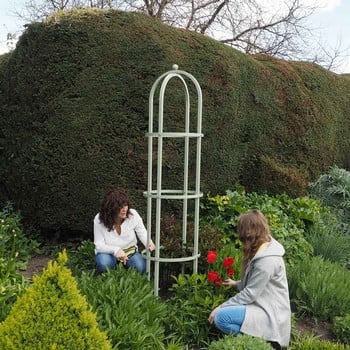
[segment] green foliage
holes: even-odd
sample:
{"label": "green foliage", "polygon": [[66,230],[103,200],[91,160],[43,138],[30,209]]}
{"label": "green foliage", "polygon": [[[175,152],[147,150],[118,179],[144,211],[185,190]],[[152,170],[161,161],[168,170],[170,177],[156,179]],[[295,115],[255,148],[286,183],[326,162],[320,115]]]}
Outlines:
{"label": "green foliage", "polygon": [[28,280],[25,279],[22,275],[17,272],[12,270],[8,270],[8,263],[2,258],[0,258],[0,323],[6,318],[17,299],[24,291],[29,284]]}
{"label": "green foliage", "polygon": [[[221,193],[239,183],[251,192],[264,190],[272,194],[285,192],[297,196],[304,194],[309,180],[319,174],[331,164],[345,165],[348,158],[349,142],[349,79],[332,73],[314,64],[287,62],[260,55],[251,57],[197,33],[169,27],[152,17],[137,13],[80,10],[55,14],[43,23],[34,23],[27,26],[14,51],[0,61],[0,137],[2,149],[0,164],[1,186],[21,211],[28,225],[39,226],[48,233],[50,229],[70,229],[91,233],[91,218],[97,213],[100,199],[107,190],[116,186],[125,188],[132,196],[136,208],[144,208],[143,192],[147,186],[147,142],[144,136],[148,128],[148,96],[153,83],[175,63],[195,77],[205,93],[203,100],[203,128],[201,186],[203,192]],[[164,143],[163,188],[180,188],[183,183],[183,143],[173,140]],[[167,86],[164,125],[167,130],[178,131],[184,128],[184,91],[178,82],[172,80]],[[195,152],[190,146],[189,165],[189,187],[194,186]],[[191,131],[196,122],[196,108],[191,110]],[[188,87],[192,104],[196,96],[192,85]]]}
{"label": "green foliage", "polygon": [[347,350],[350,348],[345,345],[340,343],[335,343],[328,341],[319,339],[315,336],[312,334],[305,334],[301,336],[300,336],[293,340],[293,341],[288,348],[290,350]]}
{"label": "green foliage", "polygon": [[208,196],[202,204],[201,211],[201,219],[205,224],[215,227],[223,233],[223,238],[224,242],[237,242],[237,237],[236,226],[239,215],[251,209],[260,209],[268,219],[270,226],[272,235],[283,244],[286,250],[286,259],[288,263],[292,263],[305,256],[312,254],[312,247],[305,238],[305,232],[317,222],[323,214],[324,210],[319,202],[310,198],[304,197],[293,199],[286,195],[282,195],[270,196],[266,194],[251,193],[247,193],[242,189],[234,191],[227,191],[225,195]]}
{"label": "green foliage", "polygon": [[113,349],[124,350],[150,350],[163,349],[165,338],[164,328],[162,322],[168,317],[165,304],[158,298],[153,295],[153,290],[145,275],[142,275],[133,269],[125,269],[119,265],[116,268],[106,273],[96,276],[92,273],[83,273],[79,279],[79,285],[81,289],[97,314],[98,321],[101,329],[105,330],[113,345]]}
{"label": "green foliage", "polygon": [[340,316],[335,317],[333,321],[333,327],[332,329],[335,336],[338,341],[345,344],[349,344],[350,346],[350,315],[349,313],[342,317]]}
{"label": "green foliage", "polygon": [[287,269],[290,297],[296,313],[300,316],[312,317],[318,320],[330,320],[337,316],[341,316],[350,312],[350,300],[349,296],[350,284],[350,271],[345,269],[337,263],[322,260],[322,257],[307,257],[298,261]]}
{"label": "green foliage", "polygon": [[309,195],[319,199],[328,206],[332,208],[333,211],[343,224],[343,229],[350,237],[350,171],[334,166],[329,168],[327,172],[321,175],[316,182],[309,184]]}
{"label": "green foliage", "polygon": [[0,257],[7,261],[8,265],[8,270],[19,269],[24,269],[33,252],[37,251],[39,244],[36,240],[28,238],[24,232],[20,214],[14,211],[12,203],[8,202],[0,212]]}
{"label": "green foliage", "polygon": [[170,289],[171,295],[167,301],[168,307],[170,311],[167,317],[166,322],[168,333],[185,344],[195,344],[201,346],[208,344],[213,338],[217,337],[218,332],[214,327],[209,324],[208,319],[210,312],[229,297],[232,289],[225,287],[218,288],[208,283],[206,274],[193,274],[191,275],[180,275],[175,278],[175,282]]}
{"label": "green foliage", "polygon": [[267,342],[260,338],[255,338],[248,335],[240,335],[236,336],[226,336],[221,339],[214,341],[209,345],[208,350],[271,350],[272,348]]}
{"label": "green foliage", "polygon": [[10,350],[57,349],[112,349],[105,334],[98,329],[95,315],[91,310],[84,297],[80,293],[69,269],[64,266],[67,260],[67,255],[64,250],[59,256],[56,262],[49,262],[48,266],[40,276],[36,276],[33,283],[17,301],[6,320],[0,324],[0,348]]}
{"label": "green foliage", "polygon": [[94,270],[95,247],[92,240],[83,240],[79,246],[75,249],[69,251],[68,254],[69,258],[67,264],[67,265],[75,276],[78,276],[84,271]]}
{"label": "green foliage", "polygon": [[18,296],[20,296],[29,283],[18,271],[18,269],[23,268],[27,263],[32,249],[35,249],[37,246],[36,242],[27,238],[24,234],[19,214],[13,212],[13,208],[9,202],[2,210],[0,213],[0,322],[5,319],[16,300]]}
{"label": "green foliage", "polygon": [[345,235],[344,233],[337,231],[338,225],[332,225],[330,221],[327,225],[315,225],[315,227],[310,230],[306,237],[308,241],[312,245],[314,254],[316,256],[321,256],[324,260],[328,260],[334,262],[338,262],[343,265],[350,261],[350,235]]}

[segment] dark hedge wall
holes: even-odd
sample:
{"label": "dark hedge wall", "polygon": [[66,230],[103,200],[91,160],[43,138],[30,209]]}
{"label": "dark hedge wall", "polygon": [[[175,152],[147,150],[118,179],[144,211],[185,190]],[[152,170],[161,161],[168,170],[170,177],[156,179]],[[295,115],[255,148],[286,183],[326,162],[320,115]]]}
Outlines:
{"label": "dark hedge wall", "polygon": [[[285,192],[293,196],[305,195],[307,183],[315,179],[330,166],[335,164],[349,170],[350,78],[334,74],[314,64],[301,62],[287,62],[264,56],[247,56],[204,36],[184,30],[171,28],[150,17],[141,14],[112,11],[84,11],[54,14],[46,23],[29,24],[13,53],[0,56],[0,80],[1,201],[12,200],[21,211],[27,224],[44,229],[58,229],[80,230],[91,234],[93,217],[98,210],[101,196],[112,187],[123,187],[128,191],[141,214],[145,214],[146,202],[142,195],[147,186],[147,154],[148,98],[151,87],[158,76],[171,69],[174,62],[197,79],[203,91],[203,125],[201,187],[203,192],[221,193],[241,183],[249,191],[266,191],[271,194]],[[164,153],[164,181],[168,188],[181,188],[182,174],[182,145],[174,140],[167,143]],[[166,128],[172,131],[183,129],[184,92],[174,81],[166,92]],[[195,163],[191,158],[191,175]]]}

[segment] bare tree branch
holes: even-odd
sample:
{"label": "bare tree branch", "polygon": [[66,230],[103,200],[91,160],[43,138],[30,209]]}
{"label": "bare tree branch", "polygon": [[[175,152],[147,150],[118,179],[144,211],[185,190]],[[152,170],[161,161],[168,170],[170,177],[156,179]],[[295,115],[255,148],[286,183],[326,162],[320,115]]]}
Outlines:
{"label": "bare tree branch", "polygon": [[324,44],[319,46],[315,55],[309,55],[311,45],[314,41],[315,31],[308,26],[307,20],[315,11],[319,9],[318,0],[314,0],[313,5],[303,6],[301,0],[283,0],[276,9],[267,8],[263,0],[25,0],[26,14],[17,14],[17,16],[28,21],[36,21],[44,19],[49,15],[58,10],[68,10],[74,8],[94,7],[103,8],[115,8],[121,10],[143,12],[153,17],[158,18],[169,25],[195,31],[210,36],[219,41],[248,54],[264,53],[286,59],[305,59],[305,57],[314,62],[321,64],[329,69],[333,68],[343,55],[345,51],[339,47],[331,49]]}

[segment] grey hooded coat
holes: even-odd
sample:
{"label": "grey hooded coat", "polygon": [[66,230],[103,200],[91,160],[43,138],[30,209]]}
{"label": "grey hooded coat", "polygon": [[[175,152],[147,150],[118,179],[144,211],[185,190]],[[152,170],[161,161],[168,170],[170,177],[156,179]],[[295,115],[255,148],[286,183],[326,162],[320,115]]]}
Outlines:
{"label": "grey hooded coat", "polygon": [[246,305],[246,311],[245,318],[241,327],[240,332],[253,336],[260,337],[268,341],[278,342],[282,346],[288,346],[290,338],[291,326],[291,315],[288,285],[285,266],[283,258],[285,251],[281,244],[271,237],[271,241],[256,253],[247,268],[243,279],[236,284],[239,292],[220,306],[224,307],[238,305]]}

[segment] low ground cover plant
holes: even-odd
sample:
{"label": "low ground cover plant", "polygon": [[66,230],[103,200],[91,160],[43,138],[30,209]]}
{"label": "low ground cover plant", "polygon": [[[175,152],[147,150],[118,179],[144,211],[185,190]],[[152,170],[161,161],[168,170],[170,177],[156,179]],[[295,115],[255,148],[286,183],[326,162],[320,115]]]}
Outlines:
{"label": "low ground cover plant", "polygon": [[231,349],[240,350],[249,350],[253,349],[256,350],[269,350],[274,349],[266,342],[260,338],[256,338],[246,335],[241,335],[237,336],[226,336],[216,341],[214,341],[209,345],[208,350],[233,350]]}
{"label": "low ground cover plant", "polygon": [[316,336],[313,334],[305,334],[303,335],[298,337],[293,340],[291,344],[288,348],[288,350],[349,350],[349,346],[348,345],[336,342],[331,342],[326,340],[320,339]]}

